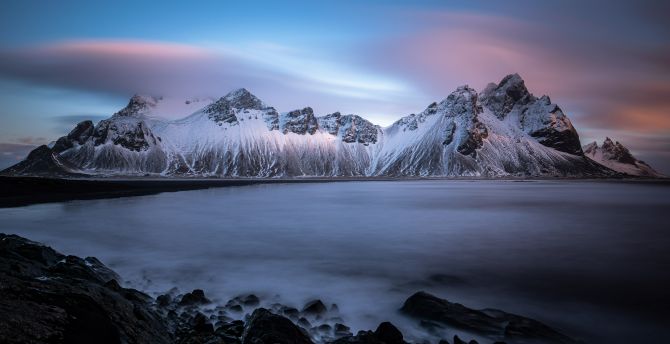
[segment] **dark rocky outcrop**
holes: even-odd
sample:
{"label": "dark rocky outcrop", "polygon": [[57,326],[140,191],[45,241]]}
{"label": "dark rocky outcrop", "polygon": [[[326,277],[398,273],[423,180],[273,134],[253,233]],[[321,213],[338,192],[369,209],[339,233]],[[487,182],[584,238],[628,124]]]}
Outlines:
{"label": "dark rocky outcrop", "polygon": [[497,339],[503,339],[510,342],[537,341],[545,343],[576,343],[573,339],[536,320],[498,310],[487,309],[481,310],[475,310],[457,303],[453,303],[424,292],[418,292],[407,299],[401,309],[402,313],[417,319],[437,322],[448,326]]}
{"label": "dark rocky outcrop", "polygon": [[334,341],[330,344],[404,344],[406,343],[401,332],[393,325],[389,322],[382,322],[375,331],[359,331],[358,335],[344,337]]}
{"label": "dark rocky outcrop", "polygon": [[77,168],[59,156],[59,155],[46,145],[41,145],[30,152],[26,158],[22,161],[2,171],[3,175],[21,176],[22,175],[59,177],[72,176],[76,175],[78,170]]}
{"label": "dark rocky outcrop", "polygon": [[181,306],[200,305],[210,303],[210,300],[206,298],[203,290],[199,289],[196,289],[191,292],[184,294],[179,302],[180,307]]}
{"label": "dark rocky outcrop", "polygon": [[313,343],[309,337],[288,319],[272,313],[265,308],[259,308],[254,311],[244,331],[242,340],[242,344],[311,344]]}
{"label": "dark rocky outcrop", "polygon": [[319,315],[324,313],[328,311],[324,303],[320,300],[312,300],[307,303],[304,307],[302,311],[304,313],[314,315]]}
{"label": "dark rocky outcrop", "polygon": [[481,94],[481,100],[483,105],[489,108],[498,118],[503,119],[516,106],[522,106],[534,101],[534,97],[530,94],[525,85],[524,80],[516,73],[505,76],[497,85],[493,83],[489,84]]}
{"label": "dark rocky outcrop", "polygon": [[283,119],[280,124],[280,128],[285,135],[290,132],[302,135],[308,134],[312,135],[317,132],[318,126],[317,120],[311,107],[307,107],[300,110],[296,110],[286,113],[283,117]]}
{"label": "dark rocky outcrop", "polygon": [[491,83],[481,92],[479,97],[483,106],[489,109],[501,120],[511,115],[518,122],[520,128],[545,146],[574,155],[583,155],[578,134],[568,118],[557,105],[552,103],[548,96],[543,96],[538,99],[529,92],[523,79],[517,74],[511,74],[504,77],[499,84]]}
{"label": "dark rocky outcrop", "polygon": [[118,121],[120,120],[109,119],[111,120],[103,120],[99,122],[95,129],[92,137],[94,141],[94,146],[99,146],[109,142],[135,152],[144,151],[157,144],[159,139],[154,135],[146,123],[142,120],[136,119]]}
{"label": "dark rocky outcrop", "polygon": [[85,143],[94,133],[94,126],[93,121],[87,120],[79,123],[76,126],[69,134],[58,139],[52,148],[55,153],[59,153],[64,151],[73,147],[75,143],[80,145]]}
{"label": "dark rocky outcrop", "polygon": [[229,93],[215,102],[204,108],[204,111],[212,121],[222,124],[226,123],[232,125],[237,125],[242,118],[238,118],[238,115],[242,114],[246,111],[253,110],[262,111],[262,115],[267,125],[269,130],[275,130],[279,129],[278,124],[278,113],[274,108],[266,106],[261,100],[244,88],[240,88]]}
{"label": "dark rocky outcrop", "polygon": [[84,259],[63,255],[50,248],[14,235],[0,234],[0,310],[0,337],[4,343],[171,343],[172,339],[160,316],[150,308],[150,297],[136,290],[121,288],[113,277],[118,277],[93,257]]}
{"label": "dark rocky outcrop", "polygon": [[379,127],[357,115],[342,115],[339,111],[331,114],[318,118],[319,127],[331,134],[342,138],[342,142],[351,143],[357,142],[366,145],[376,143],[378,138],[378,131]]}
{"label": "dark rocky outcrop", "polygon": [[[476,158],[476,151],[482,147],[484,141],[488,136],[488,128],[479,120],[478,116],[482,110],[478,103],[478,96],[475,90],[467,86],[462,86],[448,96],[444,101],[439,104],[439,108],[447,109],[445,117],[452,119],[446,127],[444,144],[450,144],[454,139],[454,135],[457,124],[465,128],[457,139],[457,152],[463,155],[470,155]],[[425,111],[430,112],[431,106]]]}

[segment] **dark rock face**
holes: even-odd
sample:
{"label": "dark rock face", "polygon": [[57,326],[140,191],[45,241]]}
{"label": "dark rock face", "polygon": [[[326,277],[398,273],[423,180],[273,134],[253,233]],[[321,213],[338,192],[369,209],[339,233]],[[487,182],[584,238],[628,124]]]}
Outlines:
{"label": "dark rock face", "polygon": [[65,256],[45,246],[14,235],[0,234],[0,329],[0,337],[7,343],[168,343],[173,340],[159,316],[149,306],[150,297],[138,291],[122,288],[111,278],[116,275],[95,259]]}
{"label": "dark rock face", "polygon": [[465,140],[461,142],[457,149],[458,152],[464,155],[471,155],[476,158],[476,150],[482,147],[484,141],[483,140],[488,137],[488,130],[484,124],[475,120],[469,130]]}
{"label": "dark rock face", "polygon": [[327,312],[327,308],[326,307],[321,300],[314,300],[309,302],[308,302],[303,309],[303,313],[315,315],[323,314],[323,313]]}
{"label": "dark rock face", "polygon": [[402,333],[393,325],[389,322],[382,322],[375,331],[359,331],[358,335],[344,337],[333,341],[332,344],[405,344]]}
{"label": "dark rock face", "polygon": [[481,95],[481,100],[483,105],[491,109],[498,118],[502,119],[517,105],[526,105],[535,99],[528,91],[522,78],[517,74],[511,74],[503,78],[498,85],[492,83],[488,85]]}
{"label": "dark rock face", "polygon": [[552,103],[547,95],[533,101],[533,102],[523,109],[519,118],[521,127],[529,134],[542,144],[560,151],[576,155],[583,155],[578,133],[569,120],[562,111],[558,105]]}
{"label": "dark rock face", "polygon": [[210,301],[206,298],[203,290],[199,289],[194,289],[191,293],[187,293],[183,295],[178,305],[184,306],[189,305],[197,305],[210,303]]}
{"label": "dark rock face", "polygon": [[376,337],[381,341],[387,344],[405,344],[402,333],[393,325],[389,322],[382,322],[378,327],[375,332]]}
{"label": "dark rock face", "polygon": [[42,175],[59,177],[64,176],[71,176],[77,174],[70,171],[75,171],[78,169],[63,159],[49,147],[45,145],[41,145],[30,152],[26,159],[2,171],[2,174],[15,175],[33,175],[42,176]]}
{"label": "dark rock face", "polygon": [[55,153],[59,153],[73,147],[74,143],[83,144],[93,135],[94,129],[93,121],[87,120],[79,123],[76,126],[67,136],[62,137],[58,139],[52,149]]}
{"label": "dark rock face", "polygon": [[635,164],[637,161],[630,152],[627,148],[618,142],[613,142],[608,136],[603,143],[602,148],[603,152],[603,156],[609,160],[613,160],[621,163],[628,164]]}
{"label": "dark rock face", "polygon": [[278,315],[274,314],[263,308],[259,308],[254,311],[246,326],[242,340],[242,344],[311,344],[312,342],[301,330],[288,319]]}
{"label": "dark rock face", "polygon": [[318,127],[317,119],[316,118],[311,107],[307,107],[301,110],[296,110],[289,112],[285,115],[280,128],[285,135],[290,132],[303,135],[308,134],[313,135],[317,131]]}
{"label": "dark rock face", "polygon": [[476,158],[476,150],[482,147],[484,141],[488,136],[488,130],[484,124],[480,122],[478,116],[482,110],[478,103],[478,96],[475,90],[467,86],[462,86],[448,96],[439,106],[446,110],[445,117],[452,119],[445,129],[446,137],[443,143],[448,144],[453,141],[457,124],[466,128],[462,133],[458,140],[458,145],[456,149],[461,155],[470,155]]}
{"label": "dark rock face", "polygon": [[157,144],[157,139],[153,134],[145,122],[141,120],[121,121],[116,121],[114,118],[100,121],[96,127],[93,136],[95,146],[102,145],[110,141],[115,145],[121,146],[129,150],[138,152],[146,150],[151,146]]}
{"label": "dark rock face", "polygon": [[418,292],[407,299],[401,309],[402,313],[418,319],[432,321],[446,325],[498,339],[515,340],[539,341],[545,343],[575,343],[574,340],[535,320],[497,310],[486,309],[482,310],[474,310],[457,303],[453,303],[424,292]]}
{"label": "dark rock face", "polygon": [[377,142],[378,130],[377,126],[357,115],[342,115],[338,112],[318,118],[319,126],[332,135],[341,137],[343,142],[350,143],[358,142],[367,145]]}
{"label": "dark rock face", "polygon": [[511,74],[503,78],[499,84],[489,84],[479,97],[483,106],[489,109],[500,119],[514,115],[518,116],[519,125],[521,129],[533,137],[543,145],[569,154],[582,155],[582,151],[578,134],[568,118],[556,104],[552,104],[549,97],[543,96],[538,99],[527,90],[524,80],[517,74]]}
{"label": "dark rock face", "polygon": [[491,110],[498,118],[503,119],[513,113],[517,113],[521,128],[544,145],[570,154],[581,155],[581,147],[578,134],[568,119],[557,105],[551,103],[549,97],[545,96],[538,99],[529,93],[522,78],[517,73],[505,77],[498,85],[492,83],[479,95],[483,105]]}

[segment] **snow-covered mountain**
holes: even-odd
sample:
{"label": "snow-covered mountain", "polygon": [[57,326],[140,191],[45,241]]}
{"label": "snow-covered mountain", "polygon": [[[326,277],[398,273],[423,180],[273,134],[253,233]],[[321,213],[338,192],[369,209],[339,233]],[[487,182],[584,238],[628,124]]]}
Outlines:
{"label": "snow-covered mountain", "polygon": [[266,104],[245,89],[238,89],[215,101],[183,102],[184,119],[164,120],[166,109],[174,110],[164,99],[135,95],[125,108],[95,125],[90,121],[81,122],[66,136],[62,137],[51,147],[41,146],[24,161],[3,172],[20,175],[81,173],[87,174],[246,177],[331,176],[592,176],[614,175],[613,171],[584,156],[577,132],[560,108],[546,96],[538,98],[529,93],[519,74],[506,76],[499,84],[490,84],[480,93],[467,86],[460,87],[442,101],[433,103],[420,113],[407,115],[385,129],[357,115],[334,113],[318,117],[310,107],[282,113]]}
{"label": "snow-covered mountain", "polygon": [[617,141],[613,142],[608,136],[600,147],[595,141],[583,147],[585,156],[615,171],[635,176],[656,177],[662,177],[663,175],[656,171],[650,166],[643,161],[636,159],[627,148]]}

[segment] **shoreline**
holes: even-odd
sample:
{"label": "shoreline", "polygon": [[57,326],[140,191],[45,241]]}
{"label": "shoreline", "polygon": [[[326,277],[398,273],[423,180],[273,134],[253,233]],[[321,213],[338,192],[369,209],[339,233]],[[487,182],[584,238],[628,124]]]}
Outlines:
{"label": "shoreline", "polygon": [[468,177],[311,177],[275,178],[205,178],[195,177],[191,178],[151,177],[116,177],[75,178],[0,176],[0,208],[9,208],[26,206],[36,204],[82,200],[105,199],[151,195],[167,192],[198,190],[213,188],[269,184],[320,183],[345,182],[406,181],[499,181],[522,182],[548,181],[639,183],[661,185],[670,185],[670,179],[646,178],[549,178],[545,177],[531,178],[512,177],[490,178]]}

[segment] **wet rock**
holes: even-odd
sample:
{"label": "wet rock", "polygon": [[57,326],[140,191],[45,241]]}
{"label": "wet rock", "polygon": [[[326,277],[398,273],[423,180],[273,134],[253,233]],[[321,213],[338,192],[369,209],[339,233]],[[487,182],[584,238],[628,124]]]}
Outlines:
{"label": "wet rock", "polygon": [[348,336],[340,338],[332,342],[332,344],[405,344],[402,333],[393,325],[389,322],[385,322],[380,324],[374,332],[370,331],[360,331],[354,336]]}
{"label": "wet rock", "polygon": [[172,297],[168,294],[162,294],[164,295],[160,295],[156,298],[156,302],[159,307],[165,307],[169,306],[172,302]]}
{"label": "wet rock", "polygon": [[494,334],[500,333],[501,329],[501,324],[495,319],[480,311],[470,309],[460,304],[449,302],[424,292],[418,292],[406,300],[401,310],[404,314],[423,320],[427,320],[436,322],[462,329],[473,330],[479,333]]}
{"label": "wet rock", "polygon": [[295,318],[296,320],[299,316],[299,312],[298,309],[291,307],[283,307],[281,310],[284,316],[294,319]]}
{"label": "wet rock", "polygon": [[311,328],[312,326],[311,324],[306,318],[302,317],[298,320],[298,325],[304,328]]}
{"label": "wet rock", "polygon": [[185,306],[198,305],[207,304],[211,301],[206,298],[203,290],[199,289],[196,289],[191,292],[184,294],[178,304],[181,306]]}
{"label": "wet rock", "polygon": [[382,322],[378,327],[375,332],[375,334],[379,340],[387,344],[403,344],[404,342],[403,336],[401,332],[393,325],[389,322]]}
{"label": "wet rock", "polygon": [[454,344],[467,344],[467,343],[459,338],[458,335],[454,335],[453,340]]}
{"label": "wet rock", "polygon": [[230,305],[232,306],[228,306],[228,309],[233,312],[239,313],[243,311],[243,309],[241,305]]}
{"label": "wet rock", "polygon": [[237,338],[241,337],[244,331],[244,322],[239,320],[236,320],[231,322],[222,324],[218,329],[217,327],[217,332],[233,337],[237,337]]}
{"label": "wet rock", "polygon": [[333,329],[332,328],[330,325],[326,324],[323,324],[317,327],[317,329],[318,331],[323,332],[329,332]]}
{"label": "wet rock", "polygon": [[314,300],[309,302],[308,302],[304,307],[302,311],[303,313],[313,315],[319,315],[323,314],[328,311],[326,307],[321,300]]}
{"label": "wet rock", "polygon": [[274,314],[263,308],[259,308],[254,311],[249,320],[245,329],[242,340],[242,344],[311,344],[312,342],[302,331],[287,318]]}
{"label": "wet rock", "polygon": [[343,324],[339,323],[335,323],[334,327],[333,328],[335,336],[340,337],[347,336],[351,336],[352,334],[349,327]]}
{"label": "wet rock", "polygon": [[213,325],[209,322],[208,318],[203,314],[201,313],[197,313],[192,322],[193,330],[197,332],[206,333],[213,333],[214,331]]}
{"label": "wet rock", "polygon": [[67,257],[44,245],[13,235],[0,234],[0,309],[0,338],[7,343],[172,343],[172,338],[160,315],[151,309],[151,298],[137,291],[120,287],[116,281],[109,283],[105,274],[100,274],[94,266],[89,266],[86,260],[73,256]]}
{"label": "wet rock", "polygon": [[402,313],[420,320],[437,322],[449,326],[492,337],[533,341],[540,341],[548,343],[574,343],[575,341],[569,337],[562,334],[546,325],[535,320],[497,310],[488,309],[480,310],[474,310],[457,303],[453,303],[424,292],[418,292],[407,299],[401,309]]}
{"label": "wet rock", "polygon": [[260,300],[256,295],[252,294],[251,294],[249,295],[248,295],[242,299],[242,304],[243,302],[244,306],[249,306],[251,307],[258,306],[260,302]]}

